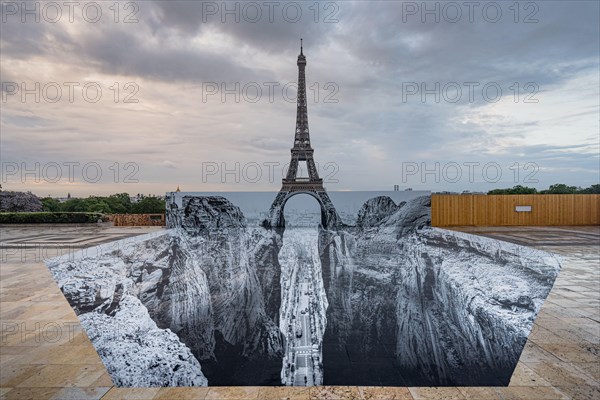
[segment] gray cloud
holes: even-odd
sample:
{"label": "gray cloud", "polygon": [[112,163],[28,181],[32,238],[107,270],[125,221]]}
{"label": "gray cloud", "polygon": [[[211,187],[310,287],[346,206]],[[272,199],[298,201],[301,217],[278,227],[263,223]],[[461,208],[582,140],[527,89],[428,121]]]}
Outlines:
{"label": "gray cloud", "polygon": [[[595,2],[538,2],[537,23],[514,22],[507,3],[502,3],[503,18],[492,24],[476,13],[474,22],[421,22],[420,16],[405,16],[402,2],[338,2],[337,23],[324,23],[326,1],[319,3],[319,22],[314,23],[313,2],[301,2],[303,16],[296,24],[284,20],[279,6],[272,22],[264,15],[259,22],[221,22],[221,15],[205,15],[209,3],[183,1],[139,2],[138,24],[116,24],[107,18],[93,25],[79,19],[74,23],[21,23],[9,15],[0,32],[2,81],[102,81],[108,98],[113,93],[107,88],[114,82],[138,82],[140,104],[115,103],[104,97],[100,103],[68,102],[32,104],[12,98],[2,107],[2,160],[27,160],[112,159],[139,162],[146,174],[150,191],[172,190],[173,181],[200,191],[205,186],[198,178],[204,161],[287,162],[294,132],[295,104],[284,101],[278,91],[273,102],[221,101],[220,95],[203,102],[202,83],[210,82],[225,83],[229,89],[236,82],[295,82],[297,74],[296,61],[300,36],[305,39],[308,85],[319,87],[319,100],[309,102],[309,117],[317,161],[338,163],[339,189],[378,189],[397,182],[402,161],[494,161],[508,166],[515,162],[537,162],[554,176],[574,184],[588,185],[598,180],[598,136],[599,3]],[[469,101],[466,91],[456,104],[413,95],[405,102],[402,97],[403,83],[425,83],[428,88],[452,82],[498,83],[504,92],[498,104],[484,101],[479,88],[474,102]],[[524,84],[537,83],[539,104],[523,104]],[[324,102],[326,82],[336,82],[338,103]],[[457,188],[444,182],[424,182],[423,188]],[[245,7],[243,2],[218,2],[219,8]],[[510,87],[519,82],[519,102],[515,103]],[[459,186],[487,188],[488,183],[466,184],[462,181]],[[277,189],[276,185],[261,182],[256,189]],[[522,10],[518,19],[522,20],[529,10]],[[215,188],[236,189],[227,184]]]}

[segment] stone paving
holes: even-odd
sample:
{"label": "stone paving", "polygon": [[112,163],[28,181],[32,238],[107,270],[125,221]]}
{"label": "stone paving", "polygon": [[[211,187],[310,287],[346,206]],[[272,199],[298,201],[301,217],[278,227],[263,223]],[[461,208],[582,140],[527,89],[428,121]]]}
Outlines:
{"label": "stone paving", "polygon": [[0,313],[1,325],[0,362],[0,399],[249,399],[505,399],[600,399],[600,227],[539,227],[483,228],[461,227],[456,229],[532,246],[556,253],[563,257],[563,268],[547,300],[544,304],[508,387],[421,387],[417,388],[391,387],[228,387],[193,388],[116,388],[88,338],[79,325],[77,318],[41,260],[58,250],[69,251],[154,231],[161,228],[121,228],[101,226],[3,226],[0,230]]}

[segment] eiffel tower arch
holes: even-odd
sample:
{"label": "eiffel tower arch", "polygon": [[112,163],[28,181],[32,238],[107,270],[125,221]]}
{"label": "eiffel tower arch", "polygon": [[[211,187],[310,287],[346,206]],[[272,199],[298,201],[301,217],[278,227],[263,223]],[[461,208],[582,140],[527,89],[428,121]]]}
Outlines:
{"label": "eiffel tower arch", "polygon": [[317,200],[321,209],[321,225],[327,229],[338,229],[342,224],[341,220],[339,217],[331,200],[325,191],[320,191],[311,189],[303,190],[293,190],[287,191],[282,189],[277,195],[269,211],[269,218],[262,223],[266,227],[285,228],[284,207],[288,200],[295,195],[304,194],[311,196]]}
{"label": "eiffel tower arch", "polygon": [[[270,208],[268,218],[263,222],[263,226],[268,227],[285,228],[285,221],[283,213],[286,202],[292,197],[299,194],[308,194],[317,200],[321,209],[321,225],[326,229],[336,229],[342,226],[342,222],[334,206],[323,185],[323,180],[319,177],[314,158],[314,149],[311,147],[308,122],[305,73],[306,61],[301,42],[301,51],[297,63],[299,71],[298,84],[297,107],[296,127],[294,144],[291,150],[291,160],[286,176],[282,181],[282,187]],[[298,177],[299,167],[299,162],[306,162],[308,177]]]}

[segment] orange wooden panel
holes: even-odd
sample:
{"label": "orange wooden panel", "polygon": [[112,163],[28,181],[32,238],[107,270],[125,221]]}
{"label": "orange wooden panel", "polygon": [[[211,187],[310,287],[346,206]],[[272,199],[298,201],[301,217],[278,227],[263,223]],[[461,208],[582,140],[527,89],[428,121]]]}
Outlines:
{"label": "orange wooden panel", "polygon": [[[479,226],[556,225],[600,225],[600,195],[596,194],[554,195],[440,195],[433,194],[432,199],[432,225],[437,226],[448,226],[471,225]],[[532,212],[515,212],[515,206],[532,206]]]}

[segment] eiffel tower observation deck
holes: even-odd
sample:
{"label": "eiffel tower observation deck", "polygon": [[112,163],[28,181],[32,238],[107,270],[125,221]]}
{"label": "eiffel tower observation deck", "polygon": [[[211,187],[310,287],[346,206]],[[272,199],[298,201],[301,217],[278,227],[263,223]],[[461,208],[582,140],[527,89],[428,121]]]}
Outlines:
{"label": "eiffel tower observation deck", "polygon": [[[303,50],[302,39],[301,46],[297,62],[298,68],[298,89],[296,123],[294,142],[291,152],[291,161],[286,176],[282,181],[282,187],[270,209],[269,219],[264,222],[265,227],[284,227],[283,209],[288,199],[297,194],[304,193],[312,196],[318,201],[321,208],[322,220],[322,227],[332,229],[337,228],[342,224],[333,204],[323,185],[323,179],[319,177],[314,158],[314,150],[311,146],[308,119],[306,92],[306,82],[305,71],[307,63]],[[299,167],[300,162],[305,162],[308,176],[298,176],[301,171]]]}

